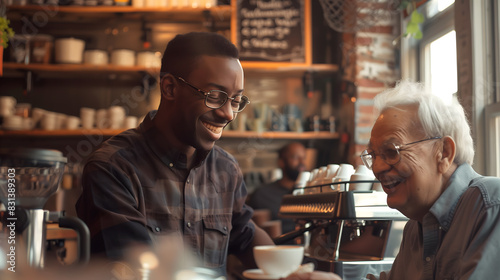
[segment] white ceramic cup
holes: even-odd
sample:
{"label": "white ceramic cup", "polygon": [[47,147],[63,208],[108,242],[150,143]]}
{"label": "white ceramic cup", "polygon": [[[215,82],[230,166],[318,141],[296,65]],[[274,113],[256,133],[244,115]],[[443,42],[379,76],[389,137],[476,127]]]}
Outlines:
{"label": "white ceramic cup", "polygon": [[363,164],[356,166],[355,174],[363,174],[371,176],[373,176],[374,178],[373,171],[371,170]]}
{"label": "white ceramic cup", "polygon": [[301,188],[305,187],[311,176],[311,172],[307,171],[302,171],[299,175],[295,183],[295,188]]}
{"label": "white ceramic cup", "polygon": [[304,250],[303,246],[287,245],[268,245],[264,246],[255,246],[253,249],[255,261],[257,265],[265,274],[277,277],[285,277],[299,268],[302,262],[304,254]]}
{"label": "white ceramic cup", "polygon": [[100,129],[104,129],[109,128],[109,124],[108,109],[100,109],[96,111],[95,119],[95,123],[96,127]]}
{"label": "white ceramic cup", "polygon": [[136,65],[138,66],[149,67],[154,67],[156,64],[156,56],[154,52],[146,51],[141,52],[137,53]]}
{"label": "white ceramic cup", "polygon": [[112,106],[108,109],[109,127],[109,128],[114,129],[119,129],[123,127],[126,116],[126,113],[124,108],[120,106]]}
{"label": "white ceramic cup", "polygon": [[340,164],[340,166],[337,172],[336,177],[339,178],[347,178],[347,180],[349,179],[352,174],[354,174],[354,168],[351,164],[347,164],[343,163],[345,164]]}
{"label": "white ceramic cup", "polygon": [[374,177],[364,174],[358,174],[354,173],[356,174],[351,175],[349,186],[349,191],[368,191],[372,189],[373,182],[363,182],[353,183],[353,181],[370,181],[374,180]]}
{"label": "white ceramic cup", "polygon": [[75,116],[68,116],[66,120],[66,129],[73,130],[78,129],[80,124],[80,118],[79,118]]}
{"label": "white ceramic cup", "polygon": [[83,106],[80,110],[80,117],[83,130],[84,129],[91,129],[94,127],[96,111],[95,109],[84,107]]}
{"label": "white ceramic cup", "polygon": [[125,119],[124,124],[124,128],[127,129],[131,129],[137,127],[137,117],[133,116],[127,116]]}
{"label": "white ceramic cup", "polygon": [[14,107],[0,107],[0,116],[7,117],[13,115],[14,115],[15,109]]}
{"label": "white ceramic cup", "polygon": [[11,115],[4,118],[2,126],[4,129],[11,130],[22,130],[23,128],[23,118],[20,116],[15,115]]}
{"label": "white ceramic cup", "polygon": [[135,64],[135,53],[133,50],[123,49],[116,49],[118,50],[113,50],[111,54],[111,64],[119,66],[134,66]]}
{"label": "white ceramic cup", "polygon": [[84,62],[85,64],[98,65],[104,65],[108,64],[108,54],[106,51],[102,50],[86,50],[84,53]]}
{"label": "white ceramic cup", "polygon": [[77,64],[82,63],[83,57],[83,53],[85,46],[85,41],[79,39],[73,38],[64,38],[55,40],[55,61],[58,63],[72,63]]}
{"label": "white ceramic cup", "polygon": [[13,108],[16,106],[17,102],[15,98],[11,96],[0,96],[0,107],[4,107]]}
{"label": "white ceramic cup", "polygon": [[56,129],[64,129],[66,125],[66,123],[67,115],[60,113],[56,113]]}
{"label": "white ceramic cup", "polygon": [[41,128],[44,130],[55,130],[57,127],[57,114],[53,112],[46,111],[42,118],[41,123]]}
{"label": "white ceramic cup", "polygon": [[34,125],[33,119],[28,117],[29,118],[23,118],[22,125],[22,129],[25,130],[29,130],[33,129]]}
{"label": "white ceramic cup", "polygon": [[33,125],[36,126],[41,120],[46,111],[44,109],[38,108],[33,108],[32,111],[32,117]]}

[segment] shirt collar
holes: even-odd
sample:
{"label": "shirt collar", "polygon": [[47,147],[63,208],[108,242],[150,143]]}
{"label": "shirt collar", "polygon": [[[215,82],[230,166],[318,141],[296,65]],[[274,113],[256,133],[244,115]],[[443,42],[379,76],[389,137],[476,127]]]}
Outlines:
{"label": "shirt collar", "polygon": [[459,166],[452,175],[449,180],[449,185],[437,200],[431,208],[429,212],[434,215],[443,229],[447,231],[453,218],[458,202],[461,196],[469,186],[469,182],[480,175],[475,172],[469,164],[465,163]]}
{"label": "shirt collar", "polygon": [[[144,121],[140,124],[139,129],[143,134],[148,145],[164,164],[172,168],[174,167],[183,169],[187,168],[187,158],[185,154],[174,148],[170,145],[168,145],[168,140],[162,134],[154,125],[152,120],[153,120],[157,112],[158,111],[154,110],[148,113],[144,119]],[[210,151],[206,152],[202,152],[196,151],[195,154],[196,158],[194,167],[197,167],[201,165],[204,160],[208,155]]]}

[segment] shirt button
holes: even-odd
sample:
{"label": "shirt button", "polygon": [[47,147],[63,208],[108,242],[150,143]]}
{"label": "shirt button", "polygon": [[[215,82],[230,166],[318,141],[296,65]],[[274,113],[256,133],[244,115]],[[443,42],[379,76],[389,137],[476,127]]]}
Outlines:
{"label": "shirt button", "polygon": [[187,183],[190,183],[190,181],[191,180],[187,179]]}
{"label": "shirt button", "polygon": [[187,224],[188,229],[189,228],[191,228],[191,223],[189,221]]}
{"label": "shirt button", "polygon": [[172,167],[174,166],[173,163],[169,163],[169,166]]}
{"label": "shirt button", "polygon": [[425,261],[426,260],[428,262],[432,261],[431,260],[431,258],[430,257],[426,257]]}
{"label": "shirt button", "polygon": [[225,226],[223,227],[224,231],[227,231],[227,227]]}
{"label": "shirt button", "polygon": [[155,227],[155,231],[158,232],[162,231],[161,230],[160,227]]}

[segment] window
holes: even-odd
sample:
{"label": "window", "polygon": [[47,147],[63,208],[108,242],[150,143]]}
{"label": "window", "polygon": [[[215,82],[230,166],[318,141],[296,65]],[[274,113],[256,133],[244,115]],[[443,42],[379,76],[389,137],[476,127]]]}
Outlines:
{"label": "window", "polygon": [[451,96],[457,92],[457,66],[456,43],[456,38],[455,31],[453,30],[438,38],[427,43],[424,47],[424,55],[426,62],[425,74],[424,79],[431,92],[446,100],[451,100]]}
{"label": "window", "polygon": [[[471,20],[472,64],[469,70],[472,72],[473,96],[470,119],[475,147],[474,169],[481,174],[500,177],[500,0],[471,1],[467,4],[450,0],[430,0],[418,8],[425,17],[425,21],[421,27],[423,35],[423,39],[404,38],[401,42],[401,65],[402,77],[424,82],[432,91],[446,97],[450,97],[457,89],[457,64],[453,62],[453,56],[456,56],[456,42],[461,41],[456,39],[454,18],[455,6],[462,12],[466,9],[470,9]],[[406,19],[402,23],[404,27],[409,19]]]}
{"label": "window", "polygon": [[456,94],[458,86],[457,83],[457,67],[456,44],[456,37],[454,28],[453,1],[447,0],[440,0],[442,1],[432,0],[420,9],[425,14],[426,20],[423,25],[423,37],[418,44],[419,54],[421,59],[420,64],[420,79],[428,87],[430,91],[446,100],[451,100],[452,95]]}
{"label": "window", "polygon": [[[401,44],[401,49],[402,77],[422,82],[428,87],[430,91],[448,100],[456,93],[458,88],[457,79],[456,38],[454,27],[454,0],[429,0],[417,10],[424,15],[425,21],[421,26],[423,37],[419,40],[412,38],[403,38]],[[405,27],[409,18],[402,20]]]}
{"label": "window", "polygon": [[500,177],[500,102],[488,105],[485,109],[486,125],[486,134],[488,154],[492,156],[487,156],[487,160],[486,169],[487,175],[495,176]]}

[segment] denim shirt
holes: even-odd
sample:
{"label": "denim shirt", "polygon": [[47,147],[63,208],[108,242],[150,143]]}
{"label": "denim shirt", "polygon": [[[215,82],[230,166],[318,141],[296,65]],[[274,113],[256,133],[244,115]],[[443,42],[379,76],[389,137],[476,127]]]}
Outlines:
{"label": "denim shirt", "polygon": [[500,266],[498,262],[500,258],[500,178],[488,177],[482,177],[474,171],[469,164],[461,164],[451,177],[449,185],[424,217],[422,224],[412,219],[406,224],[400,249],[390,272],[389,279],[497,279],[500,275]]}
{"label": "denim shirt", "polygon": [[173,234],[183,239],[187,249],[192,252],[204,267],[214,269],[225,275],[225,266],[228,253],[237,253],[246,249],[254,238],[255,227],[251,219],[253,210],[245,204],[247,192],[241,171],[235,158],[216,145],[210,152],[198,155],[195,167],[187,170],[185,155],[167,146],[164,139],[151,123],[155,113],[151,113],[138,128],[126,131],[110,139],[87,160],[82,177],[83,192],[77,204],[77,214],[89,227],[91,234],[92,253],[104,253],[108,258],[117,259],[125,257],[125,250],[134,243],[155,245],[164,236]]}

